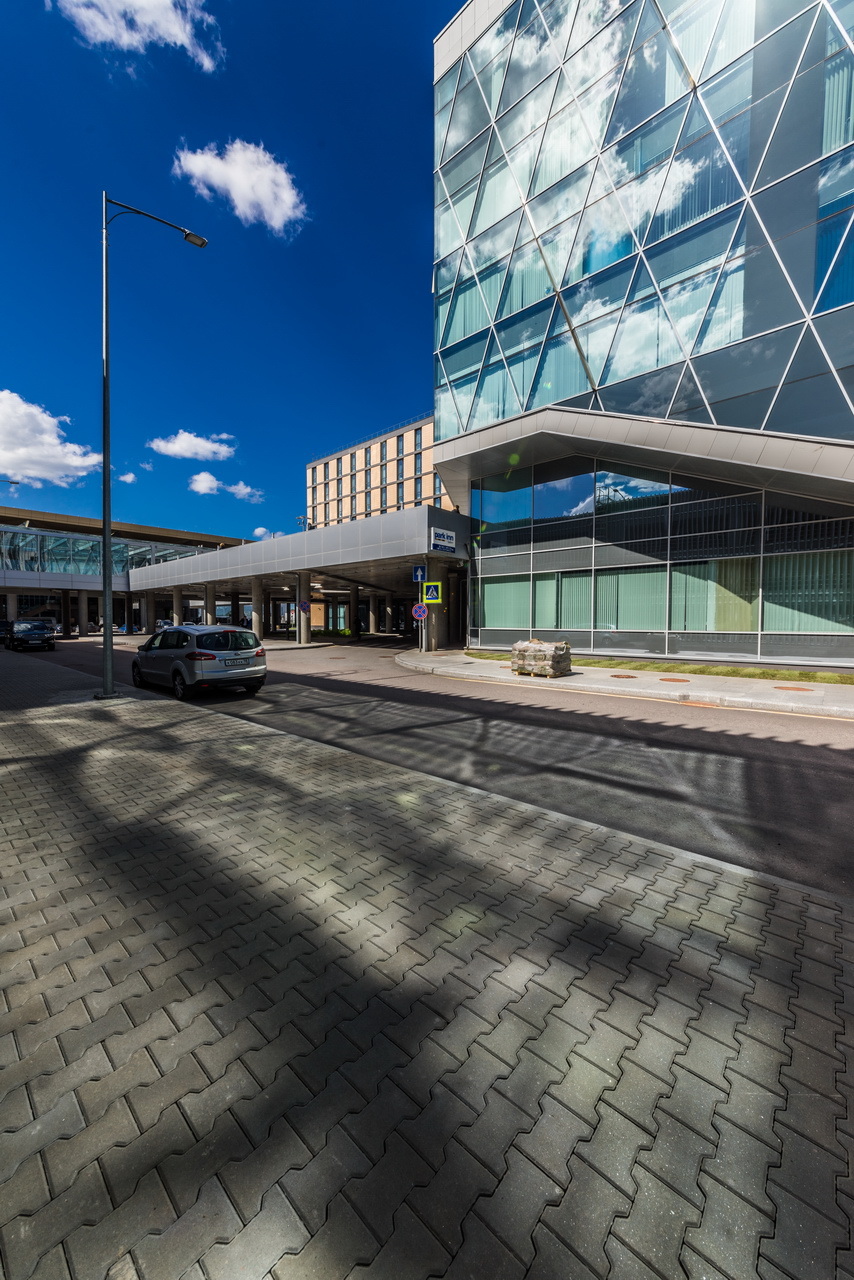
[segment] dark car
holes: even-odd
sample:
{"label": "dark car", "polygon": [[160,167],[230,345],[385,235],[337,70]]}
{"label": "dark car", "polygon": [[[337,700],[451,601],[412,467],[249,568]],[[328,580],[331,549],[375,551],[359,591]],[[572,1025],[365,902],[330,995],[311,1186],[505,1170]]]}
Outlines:
{"label": "dark car", "polygon": [[46,620],[33,620],[31,621],[15,621],[9,624],[4,639],[4,648],[22,651],[28,649],[44,649],[55,650],[54,624]]}

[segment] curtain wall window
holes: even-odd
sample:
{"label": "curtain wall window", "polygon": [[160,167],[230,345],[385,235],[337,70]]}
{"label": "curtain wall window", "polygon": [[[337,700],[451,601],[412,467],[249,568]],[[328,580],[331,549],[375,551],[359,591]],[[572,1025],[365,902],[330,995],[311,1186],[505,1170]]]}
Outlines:
{"label": "curtain wall window", "polygon": [[536,575],[533,580],[533,630],[583,630],[591,628],[592,614],[591,571],[568,573],[552,573]]}
{"label": "curtain wall window", "polygon": [[854,551],[828,551],[812,554],[770,556],[765,558],[763,590],[764,604],[764,630],[797,633],[854,632]]}
{"label": "curtain wall window", "polygon": [[852,115],[854,111],[854,62],[846,49],[825,63],[825,95],[823,133],[823,153],[828,154],[852,141]]}
{"label": "curtain wall window", "polygon": [[605,630],[660,631],[665,628],[667,570],[665,566],[652,566],[635,569],[597,570],[595,589],[595,628]]}
{"label": "curtain wall window", "polygon": [[530,626],[531,606],[531,579],[526,575],[517,575],[512,577],[484,578],[480,580],[480,616],[478,625],[483,628],[512,629],[528,630]]}
{"label": "curtain wall window", "polygon": [[673,566],[671,584],[670,626],[674,631],[753,632],[758,631],[759,613],[759,563],[757,558],[738,560],[728,560]]}

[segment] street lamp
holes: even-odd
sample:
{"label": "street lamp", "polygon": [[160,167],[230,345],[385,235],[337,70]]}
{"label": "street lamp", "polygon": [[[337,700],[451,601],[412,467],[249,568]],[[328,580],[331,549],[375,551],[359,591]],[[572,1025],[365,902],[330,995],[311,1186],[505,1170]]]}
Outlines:
{"label": "street lamp", "polygon": [[[206,239],[186,228],[139,209],[111,199],[104,190],[102,194],[102,385],[103,481],[102,494],[103,545],[102,552],[103,637],[103,690],[94,696],[99,700],[115,697],[113,659],[112,542],[110,439],[110,366],[108,228],[113,220],[125,213],[144,217],[181,232],[185,241],[196,247],[203,248],[208,244]],[[108,208],[111,204],[122,211],[108,216]]]}

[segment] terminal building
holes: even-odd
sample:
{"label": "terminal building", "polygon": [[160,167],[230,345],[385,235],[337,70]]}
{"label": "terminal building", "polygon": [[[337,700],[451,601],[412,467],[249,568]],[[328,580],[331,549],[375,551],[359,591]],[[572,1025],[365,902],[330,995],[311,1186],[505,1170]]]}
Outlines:
{"label": "terminal building", "polygon": [[476,646],[502,646],[524,637],[567,638],[581,652],[854,663],[854,4],[849,0],[513,0],[469,0],[435,43],[435,465],[453,504],[475,521],[469,640]]}

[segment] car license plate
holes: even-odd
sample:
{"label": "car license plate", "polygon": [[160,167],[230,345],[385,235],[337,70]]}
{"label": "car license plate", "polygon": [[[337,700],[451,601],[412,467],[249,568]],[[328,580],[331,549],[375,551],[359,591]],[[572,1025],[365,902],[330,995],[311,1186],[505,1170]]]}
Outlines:
{"label": "car license plate", "polygon": [[225,659],[225,665],[231,667],[242,666],[246,666],[250,665],[251,659]]}

